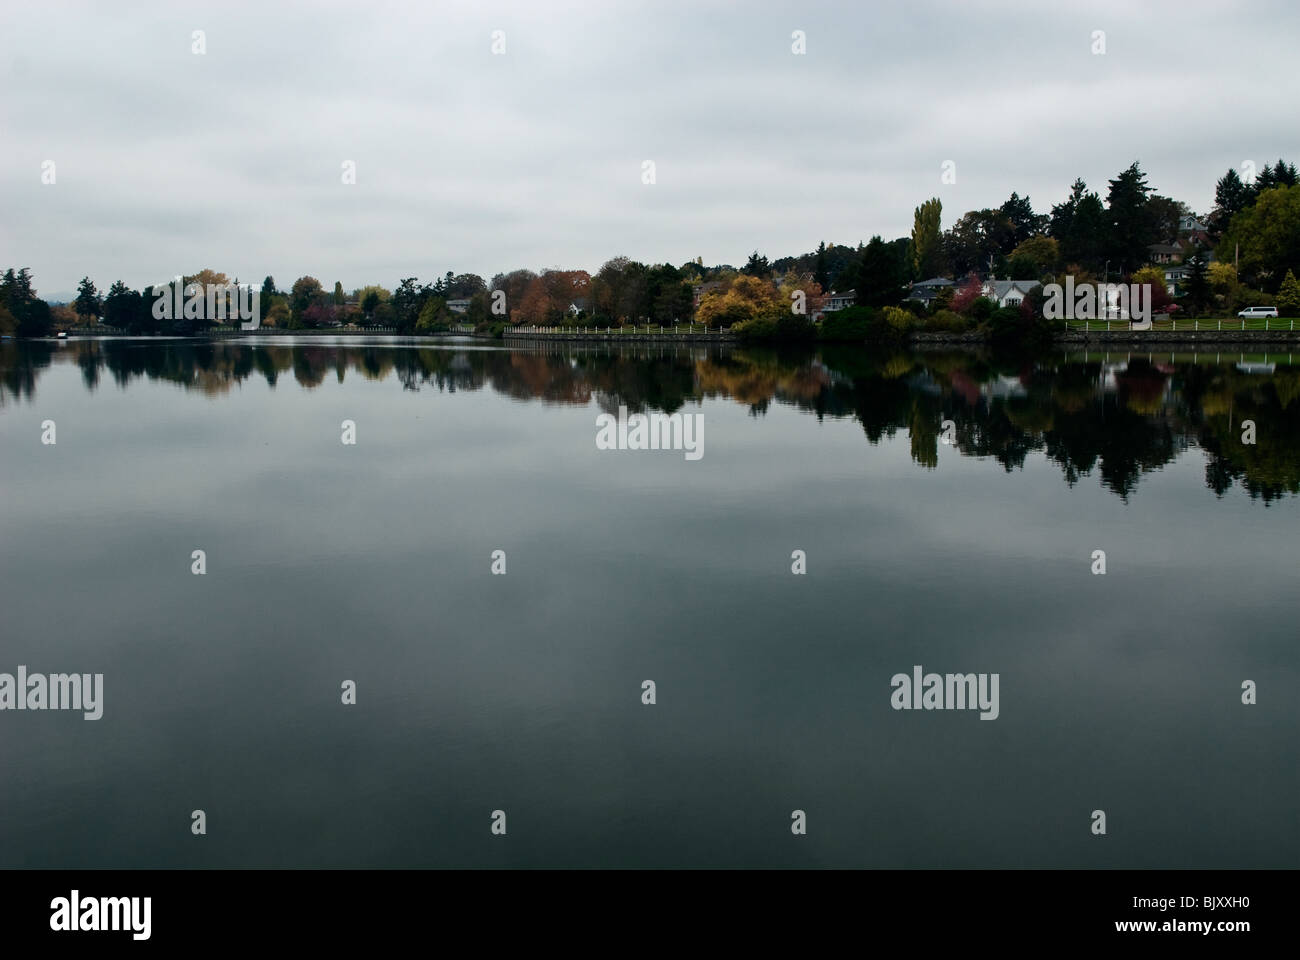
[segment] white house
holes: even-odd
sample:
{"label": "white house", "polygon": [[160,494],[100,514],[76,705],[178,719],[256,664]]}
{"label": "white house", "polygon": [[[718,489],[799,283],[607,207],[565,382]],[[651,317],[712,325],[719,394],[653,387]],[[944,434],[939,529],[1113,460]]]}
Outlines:
{"label": "white house", "polygon": [[1008,307],[1018,307],[1030,292],[1041,285],[1037,280],[989,280],[982,285],[981,295],[992,300],[1001,308]]}
{"label": "white house", "polygon": [[1177,296],[1179,292],[1178,288],[1179,284],[1184,283],[1190,275],[1191,271],[1189,265],[1182,264],[1166,267],[1164,270],[1167,292],[1170,296]]}
{"label": "white house", "polygon": [[831,312],[841,310],[854,305],[856,302],[856,294],[855,290],[850,290],[841,292],[833,291],[827,296],[823,312]]}

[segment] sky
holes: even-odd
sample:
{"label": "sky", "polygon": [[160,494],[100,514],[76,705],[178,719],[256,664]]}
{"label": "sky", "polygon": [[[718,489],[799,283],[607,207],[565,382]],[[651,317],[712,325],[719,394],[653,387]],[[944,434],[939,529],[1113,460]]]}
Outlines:
{"label": "sky", "polygon": [[1294,43],[1300,32],[1300,5],[1255,2],[924,3],[629,2],[65,3],[56,1],[7,9],[0,37],[0,267],[29,266],[41,297],[66,300],[86,274],[103,290],[118,278],[137,288],[205,267],[258,283],[269,273],[283,290],[304,274],[349,288],[471,271],[485,277],[522,267],[596,270],[613,255],[654,262],[742,263],[755,248],[772,259],[810,251],[821,241],[849,244],[908,235],[916,205],[939,196],[945,229],[966,210],[999,205],[1015,190],[1046,213],[1080,176],[1105,196],[1106,181],[1137,159],[1155,190],[1207,213],[1216,181],[1229,167],[1300,158]]}

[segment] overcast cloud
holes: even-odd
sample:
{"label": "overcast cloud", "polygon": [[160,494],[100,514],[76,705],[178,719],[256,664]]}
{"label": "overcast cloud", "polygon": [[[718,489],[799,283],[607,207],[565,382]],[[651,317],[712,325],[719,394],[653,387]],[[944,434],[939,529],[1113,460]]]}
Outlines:
{"label": "overcast cloud", "polygon": [[[1104,194],[1107,180],[1137,158],[1157,191],[1208,211],[1215,181],[1230,165],[1300,157],[1295,54],[1300,8],[1284,3],[876,3],[534,3],[50,3],[9,7],[1,32],[0,266],[29,265],[43,297],[68,296],[85,273],[103,289],[118,278],[135,287],[206,266],[254,282],[271,273],[282,288],[304,273],[349,288],[453,271],[490,275],[519,267],[596,268],[615,253],[650,262],[741,263],[755,247],[772,258],[812,250],[820,240],[849,243],[908,234],[916,204],[940,196],[945,229],[965,210],[1000,204],[1015,189],[1045,213],[1079,175]],[[205,30],[207,54],[191,54],[192,31]],[[807,55],[790,52],[795,29],[807,33]],[[340,183],[344,160],[356,161],[357,184]],[[1093,30],[1106,31],[1106,55],[1091,53]],[[939,182],[944,160],[956,162],[956,184]],[[40,183],[45,160],[56,161],[57,183]],[[655,162],[657,183],[641,183],[642,161]],[[493,30],[505,31],[506,54],[491,53]]]}

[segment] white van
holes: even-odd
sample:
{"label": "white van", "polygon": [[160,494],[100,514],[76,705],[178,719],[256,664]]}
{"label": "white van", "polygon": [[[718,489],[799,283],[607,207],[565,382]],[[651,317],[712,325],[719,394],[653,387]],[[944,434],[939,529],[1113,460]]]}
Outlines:
{"label": "white van", "polygon": [[1278,309],[1274,306],[1256,306],[1244,309],[1236,315],[1240,318],[1263,318],[1268,317],[1275,318],[1279,316]]}

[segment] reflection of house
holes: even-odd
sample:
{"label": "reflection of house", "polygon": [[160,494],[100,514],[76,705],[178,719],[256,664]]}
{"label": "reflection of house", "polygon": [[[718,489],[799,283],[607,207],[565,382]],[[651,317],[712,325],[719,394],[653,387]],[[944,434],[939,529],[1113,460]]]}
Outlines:
{"label": "reflection of house", "polygon": [[1127,361],[1123,362],[1105,363],[1102,366],[1101,381],[1102,389],[1110,394],[1117,391],[1119,377],[1127,371]]}
{"label": "reflection of house", "polygon": [[447,301],[447,307],[451,312],[463,314],[467,312],[470,303],[470,299],[453,299]]}
{"label": "reflection of house", "polygon": [[1027,392],[1019,377],[1000,375],[995,378],[980,384],[980,394],[987,399],[997,399],[1018,398],[1027,396]]}
{"label": "reflection of house", "polygon": [[943,289],[952,289],[955,285],[955,281],[946,278],[936,277],[915,284],[909,293],[908,299],[917,300],[929,305]]}
{"label": "reflection of house", "polygon": [[1041,285],[1037,280],[991,280],[984,283],[981,290],[982,296],[995,301],[999,307],[1018,307],[1030,292]]}

